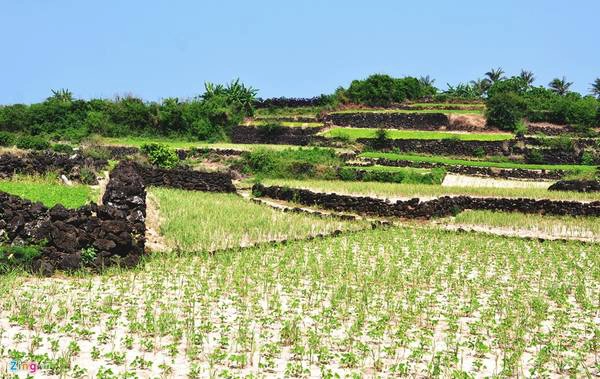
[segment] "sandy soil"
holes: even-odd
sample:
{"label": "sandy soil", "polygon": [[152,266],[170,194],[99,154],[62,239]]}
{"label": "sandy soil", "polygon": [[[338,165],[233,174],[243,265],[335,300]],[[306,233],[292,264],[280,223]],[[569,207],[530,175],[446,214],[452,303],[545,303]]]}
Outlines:
{"label": "sandy soil", "polygon": [[514,180],[499,179],[452,174],[447,174],[444,179],[442,186],[453,187],[477,187],[500,188],[535,188],[546,189],[554,182],[548,181],[536,181]]}

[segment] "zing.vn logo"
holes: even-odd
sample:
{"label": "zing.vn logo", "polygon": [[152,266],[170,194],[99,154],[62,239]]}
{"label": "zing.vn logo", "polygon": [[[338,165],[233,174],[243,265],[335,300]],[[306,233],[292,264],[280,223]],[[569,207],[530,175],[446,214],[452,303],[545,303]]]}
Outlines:
{"label": "zing.vn logo", "polygon": [[25,371],[26,371],[32,374],[36,373],[39,370],[41,370],[41,366],[38,363],[34,362],[23,362],[16,360],[10,360],[8,368],[10,372]]}

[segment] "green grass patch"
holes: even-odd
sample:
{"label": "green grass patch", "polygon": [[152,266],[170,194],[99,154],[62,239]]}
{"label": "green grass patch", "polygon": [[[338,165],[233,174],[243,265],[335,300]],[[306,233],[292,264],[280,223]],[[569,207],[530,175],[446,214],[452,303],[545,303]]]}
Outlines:
{"label": "green grass patch", "polygon": [[246,245],[273,240],[277,240],[301,238],[320,233],[330,233],[336,230],[361,229],[369,225],[365,223],[325,219],[308,215],[282,212],[269,207],[253,203],[235,194],[220,194],[159,188],[153,188],[149,191],[156,197],[160,206],[161,218],[165,218],[160,228],[170,247],[182,251],[209,251]]}
{"label": "green grass patch", "polygon": [[452,114],[471,114],[484,115],[484,109],[479,110],[465,109],[454,110],[438,109],[345,109],[340,111],[331,112],[331,114],[363,113],[393,113],[416,114],[427,114],[431,113]]}
{"label": "green grass patch", "polygon": [[452,187],[418,184],[365,182],[340,181],[336,180],[305,180],[283,179],[265,179],[261,182],[266,186],[271,185],[287,186],[293,188],[304,188],[321,192],[333,192],[341,194],[358,195],[391,198],[411,198],[415,197],[426,198],[434,198],[444,196],[454,196],[465,195],[477,197],[491,197],[524,198],[582,201],[600,201],[600,193],[586,193],[553,191],[537,188],[501,188],[479,187]]}
{"label": "green grass patch", "polygon": [[[504,141],[513,139],[515,135],[507,133],[461,133],[430,131],[405,130],[387,129],[387,138],[392,139],[409,139],[438,140],[445,139],[465,141]],[[355,140],[361,138],[366,138],[373,139],[377,138],[377,133],[378,129],[372,128],[359,128],[338,127],[322,132],[321,135],[330,138],[338,138],[351,140]]]}
{"label": "green grass patch", "polygon": [[282,107],[280,108],[263,108],[255,110],[254,116],[259,117],[277,116],[282,117],[304,116],[313,117],[317,115],[328,107]]}
{"label": "green grass patch", "polygon": [[418,169],[399,167],[377,166],[359,167],[347,166],[340,169],[338,173],[340,179],[347,181],[368,181],[393,183],[430,184],[438,185],[443,182],[445,175],[445,170],[441,169]]}
{"label": "green grass patch", "polygon": [[24,176],[22,177],[16,177],[11,180],[0,181],[0,191],[12,194],[35,202],[39,201],[47,207],[51,207],[57,204],[61,204],[67,208],[77,208],[91,202],[96,202],[98,193],[88,186],[84,185],[79,185],[67,186],[63,184],[55,177],[50,176],[42,177],[32,177]]}
{"label": "green grass patch", "polygon": [[[181,140],[169,138],[157,138],[135,137],[124,137],[122,138],[99,138],[98,140],[101,144],[119,146],[130,146],[139,148],[145,144],[158,143],[174,149],[209,148],[214,149],[230,149],[248,151],[260,149],[278,150],[297,149],[302,147],[294,145],[266,144],[246,144],[224,143],[210,143],[198,141]],[[347,149],[334,149],[338,152],[347,152]]]}
{"label": "green grass patch", "polygon": [[366,152],[359,155],[360,157],[371,158],[382,158],[392,160],[429,163],[436,163],[454,166],[459,165],[463,166],[482,167],[490,167],[512,169],[543,170],[559,170],[581,172],[596,172],[596,166],[576,165],[569,165],[531,164],[508,162],[480,161],[452,158],[440,156],[431,156],[411,154],[386,153],[380,152]]}
{"label": "green grass patch", "polygon": [[272,120],[274,121],[260,120],[254,120],[243,123],[244,125],[253,126],[264,126],[275,125],[285,127],[302,127],[307,128],[311,127],[314,128],[319,127],[323,127],[323,123],[319,122],[307,122],[285,121],[280,121]]}

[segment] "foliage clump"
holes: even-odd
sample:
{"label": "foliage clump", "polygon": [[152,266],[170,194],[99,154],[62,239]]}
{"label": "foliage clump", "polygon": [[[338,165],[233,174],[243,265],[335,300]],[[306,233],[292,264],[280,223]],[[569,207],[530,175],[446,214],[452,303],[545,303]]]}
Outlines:
{"label": "foliage clump", "polygon": [[145,144],[141,147],[141,151],[147,156],[150,163],[156,166],[163,168],[173,168],[177,166],[179,162],[179,157],[175,151],[162,144],[154,143]]}

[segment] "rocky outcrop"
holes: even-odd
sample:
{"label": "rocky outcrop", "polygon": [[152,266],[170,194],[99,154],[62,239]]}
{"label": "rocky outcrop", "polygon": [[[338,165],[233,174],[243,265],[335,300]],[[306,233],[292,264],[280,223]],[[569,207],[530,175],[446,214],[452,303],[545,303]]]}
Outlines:
{"label": "rocky outcrop", "polygon": [[600,181],[596,180],[562,180],[555,183],[548,188],[548,190],[555,191],[563,191],[586,192],[600,192]]}
{"label": "rocky outcrop", "polygon": [[258,197],[264,196],[274,199],[296,202],[308,206],[317,206],[338,212],[346,212],[385,217],[418,218],[425,219],[455,215],[465,210],[485,210],[507,212],[517,212],[533,214],[565,215],[578,216],[600,216],[600,201],[586,203],[574,201],[565,201],[543,200],[516,198],[478,198],[466,196],[447,197],[447,196],[427,201],[421,201],[417,198],[405,201],[391,202],[387,200],[368,197],[351,196],[332,193],[320,193],[302,189],[295,189],[275,186],[267,187],[257,184],[253,186],[253,194]]}

